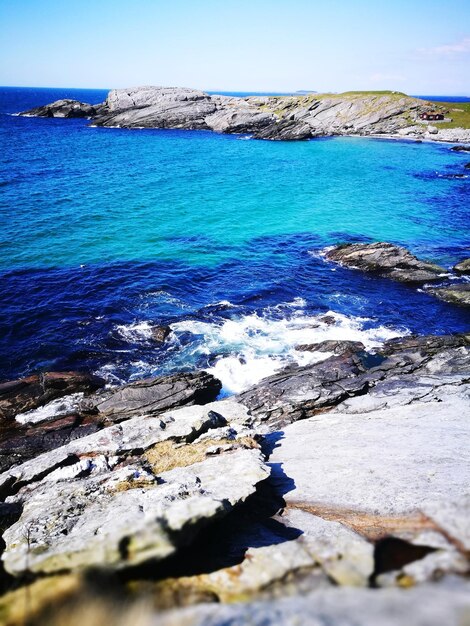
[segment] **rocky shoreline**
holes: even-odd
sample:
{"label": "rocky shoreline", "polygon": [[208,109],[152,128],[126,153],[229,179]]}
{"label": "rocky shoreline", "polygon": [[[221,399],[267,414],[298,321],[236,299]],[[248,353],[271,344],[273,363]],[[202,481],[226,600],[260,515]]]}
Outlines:
{"label": "rocky shoreline", "polygon": [[420,114],[435,108],[434,104],[395,92],[380,94],[363,94],[354,92],[343,94],[317,94],[286,96],[260,96],[238,97],[208,94],[204,92],[188,88],[140,87],[138,88],[112,90],[103,104],[93,105],[72,100],[61,100],[23,112],[18,115],[27,116],[69,118],[90,118],[93,126],[125,128],[164,128],[204,130],[233,134],[248,134],[256,139],[280,140],[284,141],[303,140],[319,137],[345,135],[399,138],[458,143],[470,143],[470,130],[462,128],[444,129],[421,122]]}
{"label": "rocky shoreline", "polygon": [[[375,625],[462,626],[470,614],[470,471],[468,463],[470,380],[470,335],[410,336],[390,340],[371,352],[358,341],[332,341],[298,347],[322,355],[312,366],[290,366],[236,396],[218,400],[221,383],[207,372],[180,373],[110,388],[98,377],[72,372],[39,374],[0,385],[0,471],[2,550],[0,620],[7,625],[57,626],[65,616],[80,616],[80,623],[168,625],[279,624]],[[469,305],[468,259],[455,264],[453,274],[435,264],[418,259],[402,247],[381,243],[339,245],[325,251],[325,261],[425,289],[430,295],[453,301],[444,291],[464,293],[458,305]]]}

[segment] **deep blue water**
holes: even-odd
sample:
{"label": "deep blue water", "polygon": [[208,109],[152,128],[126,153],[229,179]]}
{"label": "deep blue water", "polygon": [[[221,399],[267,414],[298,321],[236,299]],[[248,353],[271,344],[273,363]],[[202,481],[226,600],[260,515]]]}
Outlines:
{"label": "deep blue water", "polygon": [[[5,380],[37,370],[86,369],[119,380],[203,366],[222,376],[227,391],[236,391],[287,362],[308,358],[295,345],[333,337],[356,337],[372,345],[396,333],[442,333],[470,330],[468,310],[438,301],[414,288],[327,264],[318,252],[337,242],[387,240],[408,246],[414,253],[449,267],[470,254],[470,178],[461,176],[470,155],[451,152],[448,145],[350,138],[338,138],[295,143],[264,142],[200,131],[98,129],[85,120],[19,118],[10,114],[66,96],[97,104],[105,98],[107,91],[6,88],[0,89],[0,179],[2,223],[0,257],[0,379]],[[149,338],[152,324],[171,323],[174,332],[169,343],[159,347]],[[337,317],[336,327],[318,321],[318,316],[331,310]]]}

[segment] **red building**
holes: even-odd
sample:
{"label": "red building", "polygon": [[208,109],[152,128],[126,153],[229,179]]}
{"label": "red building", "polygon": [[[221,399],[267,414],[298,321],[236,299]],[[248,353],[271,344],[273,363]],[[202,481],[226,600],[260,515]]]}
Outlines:
{"label": "red building", "polygon": [[424,112],[419,115],[419,117],[423,120],[444,120],[444,115],[443,113],[433,112]]}

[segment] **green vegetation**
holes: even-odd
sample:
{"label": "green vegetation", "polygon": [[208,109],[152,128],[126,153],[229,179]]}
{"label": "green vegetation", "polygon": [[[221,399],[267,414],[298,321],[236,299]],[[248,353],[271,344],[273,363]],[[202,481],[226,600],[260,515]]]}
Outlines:
{"label": "green vegetation", "polygon": [[463,128],[470,129],[470,103],[440,102],[433,102],[437,109],[442,108],[446,111],[445,116],[451,118],[453,122],[436,122],[436,126],[439,128]]}
{"label": "green vegetation", "polygon": [[383,95],[392,96],[407,97],[407,94],[397,91],[385,90],[380,91],[349,91],[341,93],[335,95],[342,96],[349,96],[353,95],[362,96],[378,96]]}

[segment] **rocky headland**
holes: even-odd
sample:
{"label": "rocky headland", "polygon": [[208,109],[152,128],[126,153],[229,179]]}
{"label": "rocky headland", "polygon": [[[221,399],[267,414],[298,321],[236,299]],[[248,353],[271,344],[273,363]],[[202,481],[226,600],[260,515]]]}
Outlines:
{"label": "rocky headland", "polygon": [[165,128],[210,130],[221,133],[236,133],[249,134],[258,139],[283,140],[301,140],[325,136],[350,135],[388,137],[470,143],[470,130],[466,128],[440,128],[422,121],[420,114],[439,108],[444,112],[444,107],[396,92],[349,92],[342,94],[315,94],[284,96],[260,96],[238,97],[214,95],[188,88],[140,87],[139,88],[111,90],[103,104],[93,105],[71,100],[62,100],[20,113],[24,116],[51,117],[89,117],[93,126],[128,128]]}
{"label": "rocky headland", "polygon": [[[407,336],[385,342],[381,347],[367,351],[359,341],[331,340],[298,348],[319,353],[320,359],[313,365],[288,367],[238,395],[218,400],[221,382],[206,372],[172,374],[112,388],[94,376],[72,372],[40,374],[0,385],[0,520],[2,535],[0,621],[6,625],[35,624],[39,626],[82,623],[166,625],[287,624],[454,626],[466,625],[470,611],[470,470],[467,458],[470,429],[470,334],[434,336]],[[404,248],[384,243],[340,245],[325,251],[325,261],[429,290],[433,296],[440,290],[466,287],[467,261],[457,263],[450,288],[439,283],[450,280],[451,272],[430,262],[419,260]]]}

